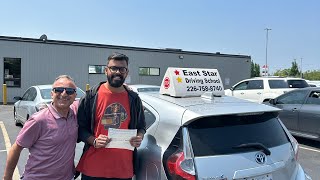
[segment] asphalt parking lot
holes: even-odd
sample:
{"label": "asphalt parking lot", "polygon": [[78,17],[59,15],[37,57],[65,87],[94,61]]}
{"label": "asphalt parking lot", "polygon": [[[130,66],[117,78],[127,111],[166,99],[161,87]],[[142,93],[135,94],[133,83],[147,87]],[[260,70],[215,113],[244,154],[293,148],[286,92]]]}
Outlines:
{"label": "asphalt parking lot", "polygon": [[[14,125],[13,114],[13,105],[0,105],[0,178],[1,180],[4,172],[5,163],[7,156],[8,151],[15,140],[18,134],[21,129],[21,127]],[[301,138],[297,138],[298,142],[300,143],[299,156],[298,155],[299,161],[306,172],[314,179],[320,179],[320,142],[313,141]],[[28,150],[24,149],[22,152],[17,168],[15,172],[15,179],[19,179],[18,177],[23,173],[24,167],[26,163],[28,155]],[[75,164],[77,164],[81,154],[83,145],[82,143],[78,143],[76,149],[76,153]]]}

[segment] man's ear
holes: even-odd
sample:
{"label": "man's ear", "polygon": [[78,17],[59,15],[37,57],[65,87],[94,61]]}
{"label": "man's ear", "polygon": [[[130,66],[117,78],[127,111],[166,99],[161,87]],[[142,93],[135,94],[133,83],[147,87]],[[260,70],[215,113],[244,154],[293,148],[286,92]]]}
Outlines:
{"label": "man's ear", "polygon": [[129,70],[127,70],[125,77],[126,78],[128,76],[129,72]]}
{"label": "man's ear", "polygon": [[107,74],[107,67],[106,66],[104,71],[106,76]]}

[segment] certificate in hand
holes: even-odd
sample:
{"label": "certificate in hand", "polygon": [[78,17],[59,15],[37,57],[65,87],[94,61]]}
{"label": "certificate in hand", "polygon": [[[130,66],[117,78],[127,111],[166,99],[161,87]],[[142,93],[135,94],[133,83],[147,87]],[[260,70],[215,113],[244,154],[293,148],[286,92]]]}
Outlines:
{"label": "certificate in hand", "polygon": [[115,148],[132,150],[133,152],[134,148],[130,143],[130,139],[135,136],[137,136],[137,129],[121,129],[109,128],[108,131],[108,137],[112,139],[111,140],[107,145],[106,148]]}

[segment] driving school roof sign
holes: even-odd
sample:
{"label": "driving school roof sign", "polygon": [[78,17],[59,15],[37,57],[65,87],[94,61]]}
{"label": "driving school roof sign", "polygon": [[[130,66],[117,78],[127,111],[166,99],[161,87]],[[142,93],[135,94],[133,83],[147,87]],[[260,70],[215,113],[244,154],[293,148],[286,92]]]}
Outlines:
{"label": "driving school roof sign", "polygon": [[217,69],[212,69],[190,68],[179,68],[169,67],[166,72],[162,82],[160,90],[160,94],[165,94],[176,97],[199,96],[206,92],[212,92],[214,96],[219,96],[224,95],[224,89],[219,73]]}

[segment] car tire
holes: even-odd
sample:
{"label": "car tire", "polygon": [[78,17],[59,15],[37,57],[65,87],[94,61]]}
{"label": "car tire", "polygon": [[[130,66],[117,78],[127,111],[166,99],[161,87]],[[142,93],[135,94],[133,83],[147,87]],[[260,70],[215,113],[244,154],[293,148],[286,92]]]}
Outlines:
{"label": "car tire", "polygon": [[17,118],[17,113],[14,107],[14,121],[16,126],[20,126],[21,125]]}
{"label": "car tire", "polygon": [[29,114],[28,113],[25,121],[23,125],[27,122],[29,118]]}

